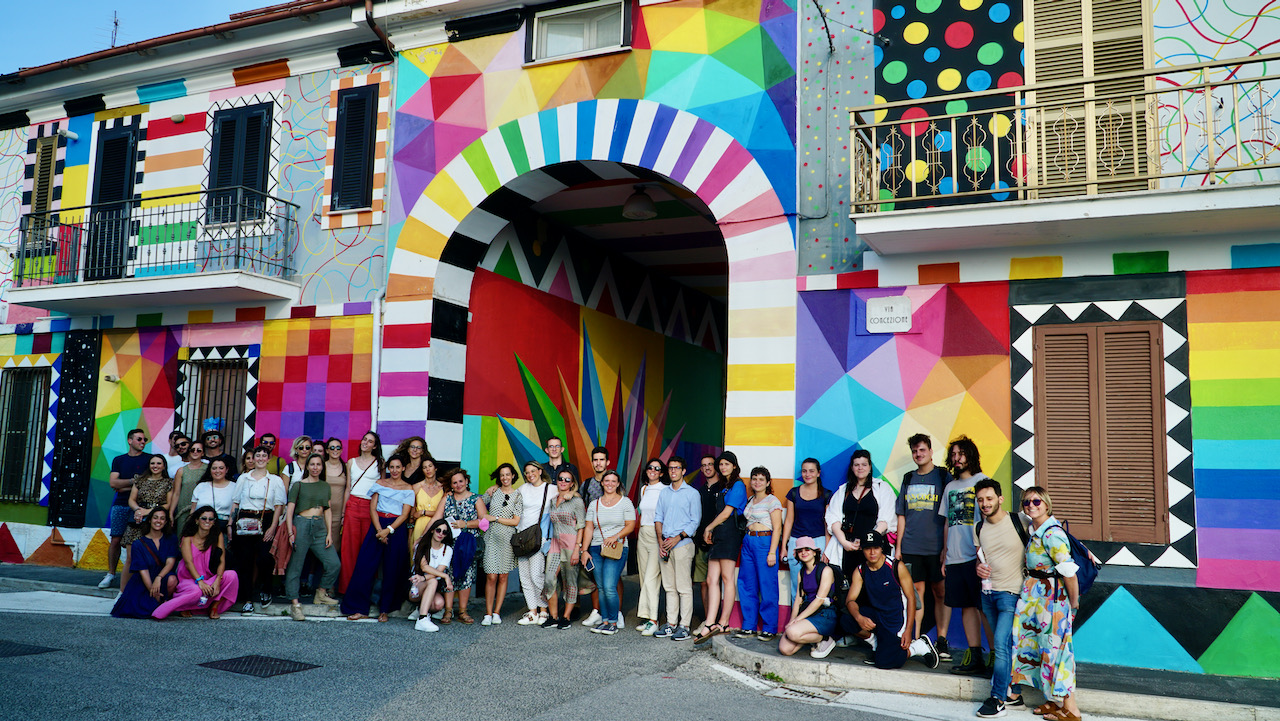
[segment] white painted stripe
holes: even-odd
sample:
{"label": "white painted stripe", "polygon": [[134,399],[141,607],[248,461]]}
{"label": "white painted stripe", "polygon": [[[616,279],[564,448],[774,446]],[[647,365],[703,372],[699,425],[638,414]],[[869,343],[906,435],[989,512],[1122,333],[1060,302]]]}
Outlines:
{"label": "white painted stripe", "polygon": [[825,290],[834,290],[837,286],[837,276],[833,274],[831,275],[825,275],[805,276],[804,282],[806,291]]}
{"label": "white painted stripe", "polygon": [[431,341],[432,361],[430,371],[432,378],[442,378],[461,382],[465,380],[467,346],[438,338]]}
{"label": "white painted stripe", "polygon": [[737,210],[743,205],[755,199],[770,189],[771,185],[759,165],[752,160],[737,174],[708,207],[716,217],[725,217]]}
{"label": "white painted stripe", "polygon": [[545,155],[542,148],[542,143],[539,117],[537,113],[521,117],[517,122],[522,136],[529,163],[531,169],[539,168],[545,165]]}
{"label": "white painted stripe", "polygon": [[470,271],[445,263],[440,263],[437,267],[437,271],[433,287],[434,297],[465,307],[469,307],[470,299],[470,293],[474,273]]}
{"label": "white painted stripe", "polygon": [[432,300],[394,301],[389,302],[385,305],[384,318],[384,324],[389,326],[418,324],[430,322],[432,310]]}
{"label": "white painted stripe", "polygon": [[690,113],[678,112],[662,148],[654,164],[654,171],[668,176],[678,161],[697,122],[697,117]]}
{"label": "white painted stripe", "polygon": [[617,100],[610,99],[597,102],[596,109],[596,121],[593,138],[593,157],[597,159],[608,158],[612,137],[612,133],[616,118],[618,104]]}
{"label": "white painted stripe", "polygon": [[698,157],[693,164],[688,175],[682,182],[684,186],[696,192],[705,182],[715,165],[724,154],[732,141],[731,136],[724,132],[716,129],[708,139]]}
{"label": "white painted stripe", "polygon": [[641,101],[637,104],[623,156],[623,161],[634,165],[638,165],[642,156],[651,131],[658,107],[657,103]]}
{"label": "white painted stripe", "polygon": [[454,181],[472,208],[476,206],[487,197],[488,193],[484,189],[476,175],[464,157],[460,155],[449,163],[445,171]]}
{"label": "white painted stripe", "polygon": [[484,134],[481,138],[481,142],[487,153],[496,175],[499,183],[504,185],[517,175],[509,153],[499,131],[491,131]]}
{"label": "white painted stripe", "polygon": [[784,416],[793,415],[796,411],[794,391],[728,391],[726,402],[726,415],[730,417],[773,416]]}
{"label": "white painted stripe", "polygon": [[[460,459],[462,450],[462,438],[463,424],[439,421],[426,421],[426,437],[430,439],[431,452],[434,457],[448,459]],[[467,469],[477,475],[481,469]]]}
{"label": "white painted stripe", "polygon": [[396,253],[396,272],[405,275],[413,277],[434,278],[439,264],[439,260],[414,253],[401,251]]}
{"label": "white painted stripe", "polygon": [[783,307],[794,307],[796,291],[794,278],[788,279],[741,282],[729,284],[729,310]]}
{"label": "white painted stripe", "polygon": [[[415,203],[409,217],[418,220],[447,237],[455,231],[460,222],[443,209],[433,200],[424,193]],[[397,258],[402,251],[399,247],[396,254]]]}
{"label": "white painted stripe", "polygon": [[729,668],[716,663],[712,663],[711,667],[720,672],[744,685],[757,690],[767,690],[773,688],[772,685],[751,677],[735,669]]}
{"label": "white painted stripe", "polygon": [[[384,348],[381,357],[382,373],[420,371],[424,366],[425,359],[422,349],[414,348]],[[388,327],[387,332],[394,332],[394,328]]]}
{"label": "white painted stripe", "polygon": [[726,448],[738,456],[741,467],[748,468],[758,465],[762,465],[770,469],[773,478],[794,478],[796,470],[795,465],[795,449],[791,446],[751,446],[733,445]]}
{"label": "white painted stripe", "polygon": [[563,162],[577,159],[577,118],[576,105],[563,105],[556,109],[556,115],[558,134],[560,161]]}
{"label": "white painted stripe", "polygon": [[[161,192],[170,189],[201,186],[207,174],[203,166],[191,166],[168,170],[147,172],[144,176],[144,184],[139,188],[139,192]],[[193,217],[202,215],[201,211],[195,211]]]}
{"label": "white painted stripe", "polygon": [[[726,249],[730,264],[730,275],[732,280],[734,263],[780,253],[795,252],[795,238],[786,220],[780,218],[778,222],[738,235],[726,238]],[[790,264],[780,264],[778,268],[779,275],[794,278],[794,262]]]}
{"label": "white painted stripe", "polygon": [[[379,421],[419,421],[426,417],[427,400],[425,396],[415,397],[410,396],[402,397],[392,397],[384,396],[379,399]],[[427,357],[421,356],[419,362],[422,367],[426,367]]]}
{"label": "white painted stripe", "polygon": [[728,344],[728,362],[735,364],[795,364],[797,359],[795,337],[754,337],[740,338],[730,337]]}

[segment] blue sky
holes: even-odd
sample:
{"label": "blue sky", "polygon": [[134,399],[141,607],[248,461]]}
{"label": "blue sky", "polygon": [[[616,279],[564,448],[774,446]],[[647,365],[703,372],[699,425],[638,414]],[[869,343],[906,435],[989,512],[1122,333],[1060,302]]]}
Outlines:
{"label": "blue sky", "polygon": [[110,47],[113,10],[119,14],[118,46],[125,44],[226,21],[229,14],[277,4],[282,0],[114,0],[110,2],[99,0],[13,0],[5,3],[4,22],[9,29],[43,27],[50,32],[5,32],[4,42],[0,42],[0,74],[14,72],[20,68],[42,65]]}

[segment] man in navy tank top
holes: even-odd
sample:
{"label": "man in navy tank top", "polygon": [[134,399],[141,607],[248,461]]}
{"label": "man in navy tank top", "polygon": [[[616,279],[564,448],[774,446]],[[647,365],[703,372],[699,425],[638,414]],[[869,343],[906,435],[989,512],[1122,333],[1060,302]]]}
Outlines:
{"label": "man in navy tank top", "polygon": [[[905,565],[887,559],[883,551],[887,541],[880,532],[873,530],[862,535],[860,546],[867,562],[853,572],[846,602],[847,615],[841,615],[841,625],[846,633],[857,636],[872,645],[873,655],[866,663],[884,669],[901,668],[909,657],[917,657],[931,668],[937,668],[939,661],[937,651],[927,636],[915,638],[915,624],[906,622],[915,616],[915,597],[912,579]],[[866,602],[861,605],[857,601],[861,598]]]}

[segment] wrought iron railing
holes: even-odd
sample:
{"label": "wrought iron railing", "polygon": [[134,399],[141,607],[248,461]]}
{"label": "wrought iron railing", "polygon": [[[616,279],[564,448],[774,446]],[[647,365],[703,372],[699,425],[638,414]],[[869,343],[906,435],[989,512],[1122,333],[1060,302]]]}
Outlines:
{"label": "wrought iron railing", "polygon": [[28,214],[20,220],[20,244],[14,277],[14,285],[21,287],[237,270],[272,277],[286,278],[293,274],[289,249],[297,233],[298,205],[243,187],[232,187]]}
{"label": "wrought iron railing", "polygon": [[1280,53],[1208,63],[1170,67],[876,105],[851,110],[852,207],[855,214],[995,200],[1044,198],[1280,180],[1280,115],[1275,112],[1280,82]]}

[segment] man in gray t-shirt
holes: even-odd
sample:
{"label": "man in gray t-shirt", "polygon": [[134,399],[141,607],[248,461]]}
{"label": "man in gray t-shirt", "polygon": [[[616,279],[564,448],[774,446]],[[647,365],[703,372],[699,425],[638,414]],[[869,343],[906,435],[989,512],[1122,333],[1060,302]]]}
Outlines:
{"label": "man in gray t-shirt", "polygon": [[962,620],[968,647],[960,664],[952,667],[952,673],[967,675],[983,674],[986,667],[983,657],[980,637],[982,625],[980,610],[981,590],[976,571],[977,561],[976,547],[973,536],[976,510],[974,485],[980,480],[987,478],[981,471],[979,451],[973,441],[964,435],[950,442],[947,465],[955,479],[946,486],[938,512],[946,521],[946,533],[944,537],[943,572],[945,583],[945,601],[948,606],[962,609]]}
{"label": "man in gray t-shirt", "polygon": [[905,564],[912,578],[916,595],[922,600],[917,605],[914,622],[917,637],[921,635],[925,610],[926,588],[932,593],[934,618],[938,631],[937,652],[942,660],[952,660],[946,639],[951,613],[945,602],[940,554],[943,542],[944,520],[938,513],[944,489],[952,479],[947,469],[934,466],[930,436],[920,433],[907,439],[917,470],[904,475],[895,507],[897,518],[897,536],[895,556]]}

